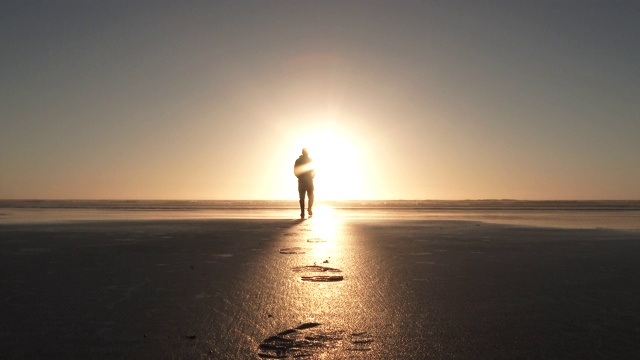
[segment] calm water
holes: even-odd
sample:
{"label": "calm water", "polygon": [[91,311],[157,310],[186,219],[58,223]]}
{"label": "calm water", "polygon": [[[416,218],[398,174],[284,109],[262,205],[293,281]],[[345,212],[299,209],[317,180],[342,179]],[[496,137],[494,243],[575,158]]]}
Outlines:
{"label": "calm water", "polygon": [[[608,228],[640,231],[640,201],[524,201],[502,200],[476,200],[472,201],[349,201],[317,202],[314,213],[316,217],[330,217],[354,220],[396,221],[401,220],[452,220],[481,221],[493,223],[574,228]],[[0,200],[0,224],[19,223],[33,223],[71,221],[120,220],[199,219],[227,218],[248,219],[263,218],[267,219],[296,218],[298,214],[297,201],[114,201],[36,200]]]}

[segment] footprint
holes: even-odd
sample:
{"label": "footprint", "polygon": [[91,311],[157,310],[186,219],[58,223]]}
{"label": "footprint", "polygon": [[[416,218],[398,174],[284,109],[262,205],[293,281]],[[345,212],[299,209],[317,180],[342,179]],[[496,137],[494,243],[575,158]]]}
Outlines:
{"label": "footprint", "polygon": [[302,281],[313,282],[335,282],[344,280],[344,276],[328,276],[320,275],[318,276],[302,276],[301,279]]}
{"label": "footprint", "polygon": [[295,328],[297,330],[302,330],[316,327],[322,325],[319,323],[312,322],[308,323],[304,323]]}
{"label": "footprint", "polygon": [[289,248],[283,248],[279,250],[280,254],[306,254],[306,249],[301,247],[291,247]]}
{"label": "footprint", "polygon": [[341,272],[341,270],[339,269],[334,268],[315,265],[308,265],[306,266],[291,267],[294,272]]}
{"label": "footprint", "polygon": [[370,345],[374,342],[373,338],[368,332],[364,331],[365,332],[352,333],[350,339],[353,346],[347,350],[354,351],[370,351],[371,349]]}
{"label": "footprint", "polygon": [[327,242],[327,240],[320,238],[310,238],[312,239],[308,239],[307,242],[312,243],[322,243]]}
{"label": "footprint", "polygon": [[311,265],[294,267],[291,269],[295,272],[302,272],[307,274],[300,277],[302,281],[313,282],[333,282],[340,281],[344,280],[344,277],[340,275],[317,275],[313,273],[335,273],[342,272],[342,270],[334,268],[315,265]]}
{"label": "footprint", "polygon": [[371,351],[370,345],[374,342],[373,337],[366,332],[349,333],[343,330],[330,329],[326,329],[319,323],[310,322],[302,324],[297,327],[280,332],[263,340],[258,347],[258,356],[262,358],[270,358],[274,359],[307,357],[316,355],[329,354],[333,354],[336,350],[341,349],[349,351]]}

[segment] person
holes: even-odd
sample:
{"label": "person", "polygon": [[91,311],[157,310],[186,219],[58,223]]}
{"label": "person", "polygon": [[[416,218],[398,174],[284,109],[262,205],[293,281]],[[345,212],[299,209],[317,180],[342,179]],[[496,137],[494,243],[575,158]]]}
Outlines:
{"label": "person", "polygon": [[305,194],[308,198],[308,213],[310,217],[313,215],[312,208],[314,200],[314,188],[313,179],[315,176],[315,171],[312,159],[309,157],[307,148],[302,148],[302,155],[295,161],[294,168],[294,173],[298,180],[298,184],[299,200],[301,212],[300,216],[304,220],[305,200]]}

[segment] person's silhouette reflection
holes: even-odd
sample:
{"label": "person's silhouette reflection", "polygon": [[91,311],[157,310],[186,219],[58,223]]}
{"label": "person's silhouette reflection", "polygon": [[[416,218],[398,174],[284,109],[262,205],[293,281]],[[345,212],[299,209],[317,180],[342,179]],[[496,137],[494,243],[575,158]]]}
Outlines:
{"label": "person's silhouette reflection", "polygon": [[300,216],[304,219],[305,199],[305,195],[308,196],[308,212],[309,216],[313,216],[312,208],[314,200],[314,188],[313,179],[315,176],[315,171],[312,159],[308,155],[308,150],[303,147],[302,154],[295,162],[294,169],[294,173],[298,180],[299,201],[301,212]]}

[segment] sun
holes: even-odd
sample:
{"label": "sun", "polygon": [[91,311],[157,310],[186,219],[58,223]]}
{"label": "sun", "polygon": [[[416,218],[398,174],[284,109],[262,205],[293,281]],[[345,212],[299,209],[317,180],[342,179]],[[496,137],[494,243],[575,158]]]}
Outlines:
{"label": "sun", "polygon": [[351,141],[343,134],[330,130],[325,130],[307,138],[302,147],[306,147],[309,151],[309,155],[313,160],[315,166],[316,176],[314,180],[316,199],[321,200],[338,200],[359,199],[362,194],[362,187],[360,149],[355,142]]}

